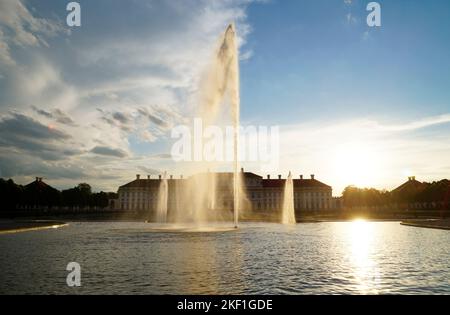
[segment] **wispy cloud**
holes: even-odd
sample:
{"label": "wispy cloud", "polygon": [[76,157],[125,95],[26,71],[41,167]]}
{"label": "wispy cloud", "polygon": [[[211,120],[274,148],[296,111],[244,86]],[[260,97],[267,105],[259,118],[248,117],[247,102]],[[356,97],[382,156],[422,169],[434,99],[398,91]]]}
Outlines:
{"label": "wispy cloud", "polygon": [[408,131],[420,129],[432,126],[437,125],[448,123],[450,123],[450,114],[444,114],[442,115],[430,117],[426,117],[422,119],[404,124],[398,125],[386,125],[380,126],[381,131],[382,130],[391,131]]}
{"label": "wispy cloud", "polygon": [[114,157],[123,158],[127,156],[127,153],[122,150],[114,148],[105,147],[99,146],[97,146],[90,151],[95,154],[109,156]]}
{"label": "wispy cloud", "polygon": [[7,40],[11,42],[12,44],[20,46],[41,46],[39,45],[49,46],[45,38],[49,37],[53,37],[61,33],[68,32],[68,30],[64,28],[63,24],[58,21],[42,18],[38,18],[32,15],[26,6],[19,0],[4,0],[0,2],[0,30],[2,35],[6,34],[1,30],[8,29],[12,35],[10,39],[4,36],[0,36],[1,46],[5,47],[9,47]]}
{"label": "wispy cloud", "polygon": [[54,109],[50,111],[48,111],[41,109],[36,108],[38,107],[32,106],[32,109],[38,114],[42,116],[64,125],[72,126],[76,126],[74,120],[70,117],[66,113],[59,109]]}
{"label": "wispy cloud", "polygon": [[358,20],[357,19],[350,11],[348,14],[347,12],[346,19],[347,23],[350,24],[356,24]]}

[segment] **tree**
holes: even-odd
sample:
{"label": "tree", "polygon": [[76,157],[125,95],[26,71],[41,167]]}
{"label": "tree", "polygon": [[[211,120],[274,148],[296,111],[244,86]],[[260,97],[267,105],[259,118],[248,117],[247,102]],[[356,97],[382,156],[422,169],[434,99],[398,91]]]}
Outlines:
{"label": "tree", "polygon": [[390,196],[388,192],[384,190],[381,191],[373,188],[358,188],[353,186],[349,186],[344,189],[343,194],[344,205],[351,208],[354,207],[365,207],[382,206],[389,203],[389,198]]}
{"label": "tree", "polygon": [[16,209],[17,205],[21,202],[23,195],[23,187],[14,183],[14,181],[10,179],[8,180],[0,179],[0,199],[4,205],[0,208],[5,211],[10,211]]}

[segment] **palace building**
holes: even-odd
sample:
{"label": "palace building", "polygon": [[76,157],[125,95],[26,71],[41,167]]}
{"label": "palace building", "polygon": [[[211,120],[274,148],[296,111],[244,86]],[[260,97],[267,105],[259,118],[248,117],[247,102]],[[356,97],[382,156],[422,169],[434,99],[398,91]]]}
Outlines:
{"label": "palace building", "polygon": [[[286,179],[282,179],[281,175],[274,179],[269,175],[265,178],[254,173],[241,171],[247,202],[240,207],[249,208],[255,212],[268,212],[280,210],[283,205],[284,191]],[[145,211],[156,212],[158,205],[158,193],[163,180],[161,175],[153,179],[149,174],[145,179],[136,174],[136,179],[124,185],[119,187],[116,208],[125,211]],[[333,209],[332,187],[316,179],[312,174],[309,179],[300,174],[299,178],[293,179],[294,191],[294,206],[296,212],[319,212]],[[215,173],[216,197],[216,208],[221,209],[233,209],[233,192],[232,188],[233,178],[233,173]],[[181,177],[176,179],[172,176],[167,178],[168,188],[168,209],[174,206],[177,201],[177,195],[188,185],[196,185],[196,180],[202,177],[202,173],[185,178]]]}

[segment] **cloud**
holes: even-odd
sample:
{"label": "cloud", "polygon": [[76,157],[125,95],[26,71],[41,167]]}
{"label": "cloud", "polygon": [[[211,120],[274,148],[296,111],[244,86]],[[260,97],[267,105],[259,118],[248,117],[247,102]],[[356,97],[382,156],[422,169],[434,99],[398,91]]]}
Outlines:
{"label": "cloud", "polygon": [[172,159],[172,155],[171,154],[163,153],[162,154],[158,154],[151,156],[152,158],[159,159]]}
{"label": "cloud", "polygon": [[166,121],[165,121],[159,117],[155,114],[151,113],[148,109],[144,108],[137,109],[140,114],[148,118],[150,122],[157,126],[161,128],[168,128],[166,127],[170,124]]}
{"label": "cloud", "polygon": [[13,33],[11,40],[15,45],[22,46],[37,46],[41,45],[48,46],[48,44],[45,40],[45,37],[53,37],[60,33],[68,31],[63,26],[61,22],[43,18],[39,18],[32,15],[25,5],[19,0],[4,0],[0,2],[0,27],[8,29]]}
{"label": "cloud", "polygon": [[0,132],[2,136],[0,139],[0,149],[3,153],[8,152],[22,152],[33,157],[51,161],[62,160],[70,156],[80,154],[82,151],[78,148],[71,148],[72,137],[68,134],[51,126],[46,126],[35,120],[25,115],[18,113],[13,113],[12,115],[4,117],[0,120]]}
{"label": "cloud", "polygon": [[10,48],[7,42],[6,43],[6,38],[1,28],[0,29],[0,65],[9,66],[15,65],[16,64],[12,57],[10,52]]}
{"label": "cloud", "polygon": [[61,110],[60,109],[56,109],[53,111],[53,115],[56,122],[67,125],[74,126],[76,125],[74,121],[65,113]]}
{"label": "cloud", "polygon": [[32,106],[32,109],[38,114],[49,119],[51,119],[61,124],[71,126],[76,126],[76,124],[71,117],[69,117],[66,113],[59,109],[53,109],[51,112],[44,110],[36,108],[38,107]]}
{"label": "cloud", "polygon": [[70,136],[61,131],[48,126],[46,126],[35,120],[25,115],[18,113],[13,113],[11,116],[2,118],[0,121],[0,132],[2,135],[2,139],[5,139],[5,135],[13,135],[16,137],[20,137],[38,139],[65,140],[71,137]]}
{"label": "cloud", "polygon": [[380,126],[380,130],[391,131],[410,131],[424,128],[447,123],[450,123],[450,114],[445,114],[437,116],[429,117],[418,120],[404,124],[398,125],[386,125]]}
{"label": "cloud", "polygon": [[50,119],[53,118],[52,112],[51,114],[50,112],[40,109],[39,109],[34,106],[32,106],[32,109],[37,113],[40,115]]}
{"label": "cloud", "polygon": [[346,16],[346,20],[348,24],[355,24],[359,21],[358,20],[350,11]]}
{"label": "cloud", "polygon": [[123,158],[127,156],[127,153],[119,149],[116,149],[107,147],[97,146],[91,150],[91,152],[100,155],[109,156],[114,157]]}
{"label": "cloud", "polygon": [[362,39],[364,41],[366,41],[370,39],[370,33],[369,31],[365,31],[363,34]]}
{"label": "cloud", "polygon": [[0,152],[0,177],[24,177],[29,180],[37,176],[44,177],[51,180],[58,179],[70,179],[79,180],[84,178],[87,174],[86,170],[82,167],[73,163],[67,163],[67,161],[61,162],[54,162],[50,163],[38,160],[32,157],[20,154],[12,153],[7,154]]}
{"label": "cloud", "polygon": [[168,132],[172,126],[183,121],[182,116],[177,113],[176,109],[169,106],[162,107],[160,106],[151,106],[141,107],[124,111],[118,111],[112,112],[101,109],[97,109],[102,121],[112,127],[117,128],[127,135],[134,134],[143,142],[153,142]]}
{"label": "cloud", "polygon": [[33,49],[29,49],[26,54],[30,53],[27,63],[21,63],[14,67],[3,67],[2,70],[4,77],[0,86],[0,110],[4,112],[10,110],[28,111],[37,108],[41,111],[41,115],[45,111],[50,113],[58,109],[62,111],[52,113],[56,116],[60,116],[62,112],[66,113],[71,110],[75,109],[79,104],[79,97],[76,88],[65,81],[62,70],[44,58],[38,53],[32,54]]}
{"label": "cloud", "polygon": [[[161,151],[172,126],[182,123],[194,115],[199,96],[198,86],[216,45],[218,36],[231,20],[237,23],[241,46],[245,44],[245,38],[251,30],[246,21],[246,8],[253,1],[247,0],[216,1],[202,0],[196,1],[182,0],[150,2],[133,1],[127,6],[121,6],[123,15],[136,17],[133,24],[127,19],[116,19],[119,0],[88,2],[82,6],[96,22],[98,27],[82,27],[82,32],[73,37],[63,25],[66,15],[65,10],[58,10],[49,2],[32,8],[29,1],[7,0],[0,2],[0,128],[2,135],[0,142],[0,167],[4,174],[14,160],[17,165],[7,174],[25,181],[30,180],[40,169],[62,186],[81,178],[105,189],[114,189],[143,165],[162,163],[170,159],[149,157]],[[251,58],[251,51],[243,49],[245,58]],[[142,147],[149,152],[147,157],[141,155]],[[77,171],[72,174],[68,170],[71,166]]]}
{"label": "cloud", "polygon": [[101,114],[101,120],[106,123],[112,127],[116,127],[127,134],[131,132],[133,130],[133,126],[132,124],[133,120],[131,116],[127,113],[123,112],[119,112],[117,111],[112,113],[107,111],[99,110]]}
{"label": "cloud", "polygon": [[157,140],[157,136],[152,133],[151,131],[147,130],[142,130],[139,134],[140,139],[144,141],[145,142],[150,142],[148,143],[155,142]]}
{"label": "cloud", "polygon": [[162,173],[160,170],[150,168],[143,166],[139,166],[138,169],[143,171],[144,172],[149,175],[158,175]]}
{"label": "cloud", "polygon": [[112,114],[112,117],[116,120],[123,124],[126,124],[130,122],[130,119],[126,114],[118,112],[116,112]]}

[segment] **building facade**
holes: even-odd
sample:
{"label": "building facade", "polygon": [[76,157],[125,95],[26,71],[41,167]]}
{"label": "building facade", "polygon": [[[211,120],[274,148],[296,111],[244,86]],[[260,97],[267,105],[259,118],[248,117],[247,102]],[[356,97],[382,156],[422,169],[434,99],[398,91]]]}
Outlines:
{"label": "building facade", "polygon": [[[271,212],[281,210],[283,206],[284,194],[286,180],[279,176],[273,180],[269,175],[265,178],[255,173],[241,171],[245,195],[245,202],[241,203],[241,208],[255,212]],[[163,180],[161,175],[155,178],[148,176],[143,180],[140,175],[136,175],[136,179],[124,185],[119,187],[116,208],[125,211],[145,211],[156,212],[158,207],[158,194]],[[318,212],[332,210],[334,206],[332,194],[332,187],[317,180],[313,174],[307,179],[300,175],[298,179],[293,179],[294,193],[294,205],[296,213],[303,212]],[[233,173],[214,173],[216,191],[215,195],[216,201],[216,208],[224,210],[228,209],[232,210],[234,201],[232,187]],[[177,197],[188,186],[196,186],[196,181],[203,175],[199,174],[186,178],[181,177],[176,179],[171,176],[167,179],[168,187],[168,198],[167,202],[169,211],[178,201]]]}

